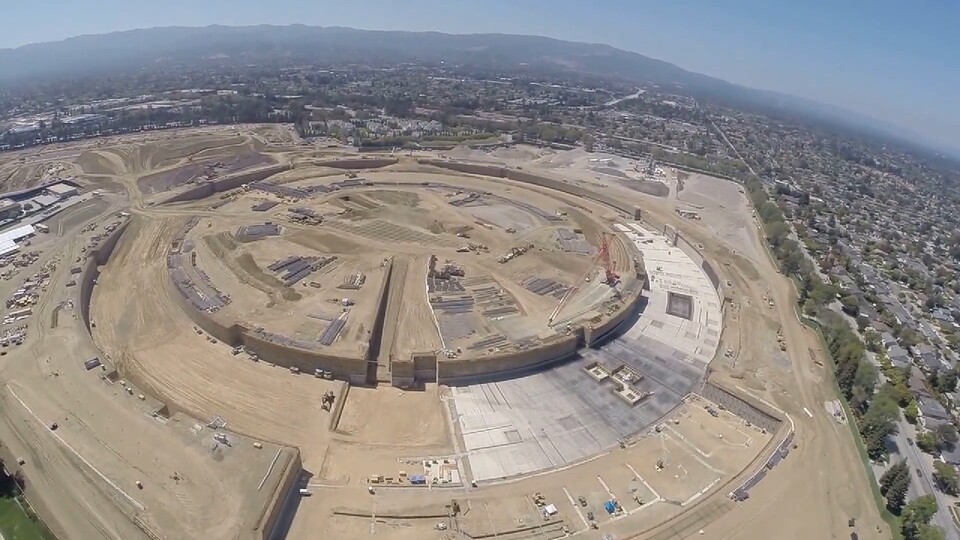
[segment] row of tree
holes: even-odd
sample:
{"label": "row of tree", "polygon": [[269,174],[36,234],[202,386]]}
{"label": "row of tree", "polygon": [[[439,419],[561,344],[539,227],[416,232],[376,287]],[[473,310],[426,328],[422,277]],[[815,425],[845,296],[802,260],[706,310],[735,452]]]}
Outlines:
{"label": "row of tree", "polygon": [[[796,240],[778,204],[771,199],[759,180],[752,176],[743,180],[766,233],[768,241],[783,273],[798,282],[799,301],[805,314],[815,317],[820,324],[834,364],[834,371],[839,389],[849,404],[869,457],[876,461],[887,456],[885,441],[896,432],[900,406],[918,407],[906,383],[907,373],[896,377],[888,377],[888,381],[878,388],[879,372],[868,360],[864,343],[843,317],[826,307],[838,298],[845,312],[856,315],[855,301],[844,302],[839,288],[822,280]],[[901,516],[901,533],[906,540],[943,540],[943,530],[929,524],[938,508],[934,496],[925,496],[906,503],[911,478],[908,464],[902,459],[890,467],[879,479],[880,490],[890,511]],[[959,492],[956,472],[950,465],[938,463],[934,477],[940,488],[949,493]],[[935,430],[924,434],[932,439],[929,443],[935,446],[956,443],[957,434],[952,425],[946,423],[940,434]],[[942,378],[936,375],[936,382],[946,385],[956,380],[955,375],[945,374]],[[916,443],[923,449],[919,435]]]}

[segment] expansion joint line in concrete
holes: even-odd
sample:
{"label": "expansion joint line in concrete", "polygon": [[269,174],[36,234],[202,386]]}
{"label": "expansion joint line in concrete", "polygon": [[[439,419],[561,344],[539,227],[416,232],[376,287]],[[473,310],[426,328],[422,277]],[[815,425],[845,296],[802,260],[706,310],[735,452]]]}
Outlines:
{"label": "expansion joint line in concrete", "polygon": [[[655,502],[659,502],[664,500],[662,496],[655,491],[651,485],[644,480],[634,468],[631,464],[627,463],[626,462],[626,466],[634,475],[654,496],[654,500],[647,504],[651,504]],[[641,508],[645,506],[644,504]]]}

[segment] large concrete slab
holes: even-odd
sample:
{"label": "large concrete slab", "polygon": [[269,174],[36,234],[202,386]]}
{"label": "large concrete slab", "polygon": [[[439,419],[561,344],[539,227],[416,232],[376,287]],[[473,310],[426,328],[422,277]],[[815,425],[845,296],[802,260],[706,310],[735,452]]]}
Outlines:
{"label": "large concrete slab", "polygon": [[[719,296],[698,264],[659,233],[632,226],[619,226],[640,247],[652,285],[639,316],[613,339],[598,348],[585,350],[575,359],[534,374],[510,380],[452,388],[454,411],[474,481],[495,481],[580,461],[602,452],[647,429],[679,404],[682,398],[697,387],[718,347],[721,319]],[[634,406],[615,395],[612,381],[596,381],[585,369],[596,362],[611,371],[625,365],[644,376],[632,385],[638,390],[653,394]],[[692,297],[690,319],[667,314],[667,301],[670,291]]]}

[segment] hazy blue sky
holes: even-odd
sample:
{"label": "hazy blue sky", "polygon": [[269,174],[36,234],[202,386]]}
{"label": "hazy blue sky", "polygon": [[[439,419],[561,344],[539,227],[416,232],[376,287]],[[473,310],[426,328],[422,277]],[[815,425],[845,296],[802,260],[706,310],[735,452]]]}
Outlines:
{"label": "hazy blue sky", "polygon": [[332,2],[321,0],[167,0],[163,2],[104,0],[62,0],[54,2],[4,2],[0,27],[0,48],[81,35],[155,26],[224,24],[234,25],[299,23],[326,26],[348,26],[370,29],[434,30],[454,33],[491,32],[536,34],[571,40],[604,43],[675,63],[685,68],[749,86],[780,91],[836,105],[896,124],[953,148],[960,148],[960,1],[934,0],[916,3],[890,0],[663,0],[655,2],[643,0],[483,0],[479,1],[369,0]]}

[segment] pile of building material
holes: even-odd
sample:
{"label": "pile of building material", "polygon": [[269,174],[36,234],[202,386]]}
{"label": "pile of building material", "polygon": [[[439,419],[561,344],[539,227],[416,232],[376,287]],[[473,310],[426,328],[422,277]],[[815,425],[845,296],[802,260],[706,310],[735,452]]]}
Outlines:
{"label": "pile of building material", "polygon": [[342,289],[346,289],[355,290],[360,289],[365,282],[366,278],[365,274],[362,272],[356,272],[345,277],[342,284],[338,288]]}
{"label": "pile of building material", "polygon": [[273,184],[265,182],[253,182],[246,185],[244,189],[262,191],[276,195],[283,198],[296,200],[309,197],[309,193],[299,189],[286,186]]}
{"label": "pile of building material", "polygon": [[455,200],[451,200],[449,204],[452,206],[459,207],[475,206],[478,205],[483,204],[483,194],[475,192],[471,192],[466,196],[460,199]]}
{"label": "pile of building material", "polygon": [[442,279],[435,277],[428,277],[427,279],[428,293],[448,293],[465,292],[465,288],[460,281],[453,279]]}
{"label": "pile of building material", "polygon": [[311,209],[303,207],[294,207],[289,210],[289,219],[292,221],[309,225],[318,225],[323,223],[323,217]]}
{"label": "pile of building material", "polygon": [[452,277],[462,277],[465,275],[465,271],[463,267],[449,260],[446,261],[442,266],[438,265],[438,260],[435,255],[431,255],[428,270],[428,277],[443,280],[449,279]]}
{"label": "pile of building material", "polygon": [[332,344],[339,335],[347,320],[347,312],[343,312],[338,318],[330,322],[318,340],[321,345],[328,346]]}
{"label": "pile of building material", "polygon": [[263,224],[242,226],[238,230],[236,235],[239,240],[250,240],[274,236],[279,236],[281,231],[280,226],[271,222],[267,222]]}
{"label": "pile of building material", "polygon": [[572,230],[568,229],[559,229],[557,232],[558,241],[561,248],[566,252],[576,253],[584,255],[589,255],[593,253],[593,248],[579,232],[577,229]]}
{"label": "pile of building material", "polygon": [[292,256],[276,262],[268,266],[269,269],[279,274],[281,279],[287,287],[294,285],[305,278],[311,273],[333,262],[337,257],[333,256],[311,257]]}
{"label": "pile of building material", "polygon": [[498,262],[502,264],[507,262],[526,253],[528,250],[533,249],[534,245],[535,244],[531,244],[523,246],[515,247],[511,248],[510,251],[503,255],[498,258]]}
{"label": "pile of building material", "polygon": [[533,277],[523,281],[522,284],[525,288],[539,295],[549,295],[559,299],[563,297],[570,288],[563,284],[551,279]]}
{"label": "pile of building material", "polygon": [[28,252],[23,252],[2,257],[0,257],[0,267],[5,267],[11,265],[18,268],[23,268],[31,265],[39,259],[40,253],[39,251],[30,251]]}
{"label": "pile of building material", "polygon": [[499,334],[493,334],[473,343],[467,347],[468,349],[477,351],[485,349],[491,351],[508,345],[509,341],[503,336]]}
{"label": "pile of building material", "polygon": [[259,212],[265,212],[271,209],[280,203],[273,201],[265,201],[252,206],[252,211]]}
{"label": "pile of building material", "polygon": [[[319,342],[315,341],[300,340],[287,336],[270,332],[262,328],[257,328],[252,331],[259,338],[269,342],[275,343],[285,347],[307,349],[316,349],[320,346]],[[259,360],[255,356],[251,359]]]}
{"label": "pile of building material", "polygon": [[47,263],[39,270],[24,280],[20,288],[15,291],[6,301],[6,308],[15,310],[16,315],[11,314],[6,317],[11,321],[5,321],[5,323],[13,322],[13,320],[21,320],[29,316],[32,312],[28,308],[36,304],[38,301],[40,293],[46,290],[52,273],[56,270],[58,260],[56,259]]}
{"label": "pile of building material", "polygon": [[20,326],[4,330],[0,335],[0,346],[5,347],[12,345],[21,345],[26,338],[27,334],[27,325],[18,325]]}
{"label": "pile of building material", "polygon": [[186,273],[181,264],[179,254],[173,254],[168,257],[168,264],[172,280],[180,293],[193,304],[196,309],[207,312],[215,312],[229,303],[229,298],[222,295],[212,294],[208,294],[201,290]]}
{"label": "pile of building material", "polygon": [[207,312],[214,312],[231,303],[231,298],[217,289],[208,275],[201,269],[196,267],[196,252],[190,252],[190,266],[194,269],[201,284],[195,283],[184,267],[183,253],[192,250],[192,244],[188,241],[184,241],[185,234],[199,222],[199,218],[193,218],[178,234],[174,240],[175,249],[167,254],[167,265],[172,280],[180,293],[193,304],[196,309]]}
{"label": "pile of building material", "polygon": [[482,252],[488,252],[489,248],[484,244],[476,244],[471,242],[464,245],[459,246],[456,251],[462,253],[474,252],[478,254]]}
{"label": "pile of building material", "polygon": [[435,310],[450,314],[463,313],[468,313],[472,311],[474,307],[474,300],[472,296],[468,295],[458,295],[456,296],[438,296],[430,298],[431,307]]}

